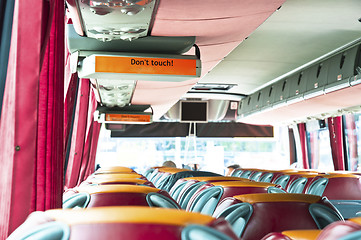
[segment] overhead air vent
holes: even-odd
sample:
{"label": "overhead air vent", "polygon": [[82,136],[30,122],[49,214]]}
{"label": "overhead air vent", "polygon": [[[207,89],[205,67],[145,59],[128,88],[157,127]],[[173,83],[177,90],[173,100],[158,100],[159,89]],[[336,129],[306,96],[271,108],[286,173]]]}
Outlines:
{"label": "overhead air vent", "polygon": [[124,107],[130,104],[131,99],[135,86],[136,81],[129,80],[125,80],[119,81],[100,79],[96,80],[96,87],[99,97],[100,102],[103,106],[110,107]]}
{"label": "overhead air vent", "polygon": [[230,90],[233,87],[237,85],[235,84],[221,84],[203,83],[199,83],[192,87],[191,91],[226,91]]}
{"label": "overhead air vent", "polygon": [[97,39],[101,41],[110,41],[118,39],[126,40],[130,41],[147,35],[150,25],[156,2],[156,0],[77,0],[68,0],[67,2],[71,13],[78,16],[71,16],[72,18],[81,20],[82,29],[86,36]]}

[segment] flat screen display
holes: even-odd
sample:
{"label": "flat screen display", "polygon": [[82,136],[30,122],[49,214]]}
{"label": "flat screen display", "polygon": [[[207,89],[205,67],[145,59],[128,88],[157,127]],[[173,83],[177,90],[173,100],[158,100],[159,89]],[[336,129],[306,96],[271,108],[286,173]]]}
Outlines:
{"label": "flat screen display", "polygon": [[206,101],[181,101],[180,112],[181,119],[179,120],[182,122],[207,122],[208,118],[208,102]]}

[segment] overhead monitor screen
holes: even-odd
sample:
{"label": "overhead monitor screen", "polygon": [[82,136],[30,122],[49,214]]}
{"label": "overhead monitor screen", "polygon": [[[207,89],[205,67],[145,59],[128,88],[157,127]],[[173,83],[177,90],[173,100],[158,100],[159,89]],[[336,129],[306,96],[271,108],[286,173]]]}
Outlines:
{"label": "overhead monitor screen", "polygon": [[180,104],[181,104],[180,109],[181,122],[207,122],[208,118],[208,102],[206,101],[181,101]]}

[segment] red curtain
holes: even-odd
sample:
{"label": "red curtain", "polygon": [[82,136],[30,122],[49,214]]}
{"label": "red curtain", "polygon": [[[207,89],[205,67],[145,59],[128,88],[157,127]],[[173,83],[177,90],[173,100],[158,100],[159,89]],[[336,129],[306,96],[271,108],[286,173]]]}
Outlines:
{"label": "red curtain", "polygon": [[[64,14],[64,2],[56,0],[50,1],[40,1],[16,0],[15,4],[10,55],[0,125],[0,166],[0,203],[0,239],[4,239],[17,227],[23,222],[32,210],[41,210],[60,206],[61,202],[62,173],[63,153],[62,137],[63,131],[63,90],[64,28],[63,24]],[[51,23],[51,31],[49,27]]]}
{"label": "red curtain", "polygon": [[95,155],[100,128],[100,124],[94,121],[93,114],[97,106],[97,102],[94,94],[90,88],[90,83],[88,79],[80,79],[75,117],[73,127],[72,137],[69,157],[65,181],[65,188],[71,188],[76,186],[84,180],[88,175],[94,171]]}
{"label": "red curtain", "polygon": [[64,151],[63,144],[63,135],[64,83],[64,3],[61,1],[54,1],[50,7],[54,9],[52,25],[49,34],[49,39],[44,51],[45,53],[39,83],[38,125],[37,154],[37,160],[35,165],[35,169],[32,210],[43,210],[55,208],[60,208],[62,204],[63,178]]}
{"label": "red curtain", "polygon": [[298,126],[299,133],[301,146],[302,158],[303,166],[305,169],[309,169],[310,168],[308,159],[307,150],[307,139],[306,128],[306,124],[304,123],[299,123]]}
{"label": "red curtain", "polygon": [[332,154],[333,161],[335,170],[345,170],[344,152],[343,145],[342,120],[342,116],[338,116],[340,117],[334,117],[328,118],[328,125],[330,137],[330,141]]}

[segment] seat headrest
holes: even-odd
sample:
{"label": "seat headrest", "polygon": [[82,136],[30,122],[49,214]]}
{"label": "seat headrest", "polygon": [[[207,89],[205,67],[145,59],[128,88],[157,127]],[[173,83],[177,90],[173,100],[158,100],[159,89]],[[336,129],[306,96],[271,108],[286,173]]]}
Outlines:
{"label": "seat headrest", "polygon": [[77,191],[82,192],[86,192],[90,194],[103,193],[114,193],[119,192],[138,193],[143,193],[147,194],[151,192],[158,192],[161,190],[156,188],[145,186],[134,185],[122,184],[115,185],[108,184],[110,185],[87,185],[77,188]]}
{"label": "seat headrest", "polygon": [[172,168],[165,167],[163,168],[159,168],[158,171],[159,172],[174,174],[179,172],[188,171],[190,170],[186,169]]}
{"label": "seat headrest", "polygon": [[102,174],[90,175],[88,179],[90,179],[88,180],[96,178],[99,179],[105,179],[122,178],[141,178],[142,176],[142,175],[135,173],[110,173],[106,174]]}
{"label": "seat headrest", "polygon": [[201,177],[194,176],[196,177],[191,177],[185,178],[186,181],[190,180],[207,181],[213,181],[220,180],[227,181],[231,180],[244,181],[251,181],[248,179],[246,179],[238,177],[234,177],[218,176],[199,176]]}
{"label": "seat headrest", "polygon": [[321,232],[321,230],[291,230],[289,231],[283,231],[282,234],[287,236],[294,240],[316,239],[317,237]]}
{"label": "seat headrest", "polygon": [[101,178],[102,179],[96,178],[95,178],[89,181],[90,182],[93,184],[97,184],[110,183],[122,182],[138,184],[143,184],[147,182],[146,180],[135,178],[127,178],[117,177],[115,178],[111,178],[107,179]]}
{"label": "seat headrest", "polygon": [[260,193],[256,194],[246,194],[234,196],[234,198],[235,198],[243,202],[247,202],[252,204],[256,203],[265,202],[301,202],[310,203],[310,204],[319,202],[322,198],[320,196],[312,195],[301,194],[291,193],[271,193],[273,194],[267,193]]}
{"label": "seat headrest", "polygon": [[95,172],[95,174],[112,173],[130,173],[135,171],[131,169],[131,168],[119,166],[111,166],[107,167],[102,167]]}
{"label": "seat headrest", "polygon": [[101,207],[85,209],[59,210],[49,210],[44,213],[57,221],[60,221],[70,225],[82,224],[111,223],[148,223],[171,225],[184,226],[190,224],[199,224],[204,225],[208,224],[214,220],[213,217],[197,213],[182,211],[183,210],[161,208],[139,207],[119,206],[121,207]]}
{"label": "seat headrest", "polygon": [[276,186],[276,184],[270,183],[261,182],[241,181],[223,181],[221,182],[214,182],[211,184],[215,186],[228,187],[258,187],[263,188],[272,187]]}

